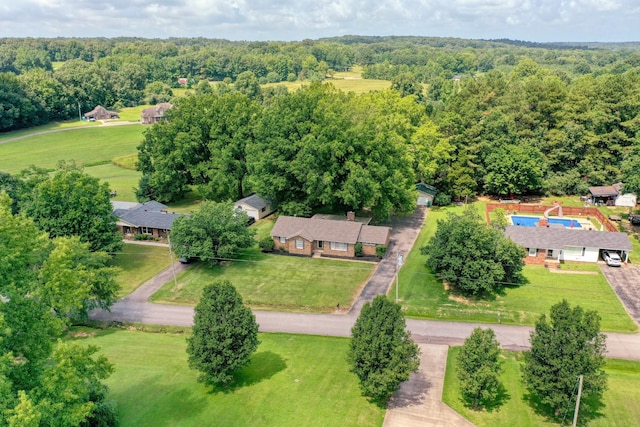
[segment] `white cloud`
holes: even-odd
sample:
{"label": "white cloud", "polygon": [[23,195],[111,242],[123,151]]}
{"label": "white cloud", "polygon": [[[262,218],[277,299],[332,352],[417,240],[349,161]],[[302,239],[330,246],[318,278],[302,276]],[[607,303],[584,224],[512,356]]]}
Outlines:
{"label": "white cloud", "polygon": [[512,38],[536,41],[600,40],[605,41],[638,40],[637,24],[640,20],[640,9],[635,0],[380,0],[283,0],[276,2],[265,0],[113,0],[106,2],[80,2],[69,0],[3,0],[0,10],[0,36],[46,36],[139,36],[143,37],[198,36],[251,40],[255,39],[296,40],[346,34],[385,35],[389,34],[476,38]]}

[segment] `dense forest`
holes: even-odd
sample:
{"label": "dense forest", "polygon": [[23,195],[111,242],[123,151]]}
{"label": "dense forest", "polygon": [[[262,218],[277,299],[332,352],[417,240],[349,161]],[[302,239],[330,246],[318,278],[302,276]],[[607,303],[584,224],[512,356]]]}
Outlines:
{"label": "dense forest", "polygon": [[[143,176],[138,195],[166,200],[178,198],[194,184],[209,198],[226,199],[257,190],[281,203],[289,203],[289,213],[302,213],[319,206],[354,208],[379,206],[379,217],[406,206],[411,183],[422,180],[434,184],[442,193],[454,198],[484,194],[503,196],[518,194],[582,194],[587,186],[624,182],[627,191],[640,191],[640,44],[542,44],[505,40],[484,41],[447,38],[349,36],[296,42],[239,42],[193,38],[155,40],[131,38],[101,39],[0,39],[0,132],[73,117],[100,104],[110,109],[168,101],[181,76],[196,95],[178,102],[172,122],[150,128],[140,150],[140,166]],[[341,93],[318,82],[329,81],[334,73],[355,66],[362,66],[362,78],[391,80],[391,93],[357,95]],[[300,80],[313,84],[293,94],[282,87],[261,88],[261,84]],[[230,121],[207,105],[238,118]],[[171,179],[161,177],[173,168]]]}

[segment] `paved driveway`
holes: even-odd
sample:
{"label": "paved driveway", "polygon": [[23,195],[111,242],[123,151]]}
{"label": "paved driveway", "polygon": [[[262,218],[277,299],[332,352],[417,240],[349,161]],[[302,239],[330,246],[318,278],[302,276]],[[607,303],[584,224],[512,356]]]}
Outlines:
{"label": "paved driveway", "polygon": [[627,264],[620,267],[610,267],[603,263],[599,263],[601,269],[605,277],[620,299],[628,312],[637,324],[640,324],[640,266]]}

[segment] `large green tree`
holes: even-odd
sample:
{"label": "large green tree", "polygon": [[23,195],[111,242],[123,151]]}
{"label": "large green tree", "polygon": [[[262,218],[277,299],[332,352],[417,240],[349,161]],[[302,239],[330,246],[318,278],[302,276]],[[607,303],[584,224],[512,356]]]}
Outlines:
{"label": "large green tree", "polygon": [[108,376],[112,368],[104,357],[93,357],[97,349],[55,341],[66,330],[70,316],[91,306],[92,293],[96,293],[96,287],[113,283],[114,270],[104,267],[103,261],[109,257],[105,254],[92,253],[76,238],[58,238],[51,241],[46,234],[38,230],[33,221],[23,214],[15,215],[10,211],[11,200],[2,192],[0,198],[0,323],[0,425],[78,425],[90,420],[96,425],[115,426],[115,405],[106,399],[106,387],[99,382]]}
{"label": "large green tree", "polygon": [[416,196],[414,188],[416,173],[412,166],[422,169],[429,161],[428,156],[423,163],[418,153],[433,144],[433,135],[426,130],[423,134],[412,138],[427,120],[424,111],[410,98],[402,98],[394,90],[357,96],[336,91],[331,85],[315,84],[288,95],[275,98],[265,109],[261,121],[256,125],[256,142],[248,147],[248,159],[253,187],[260,194],[275,202],[285,214],[305,215],[317,208],[323,207],[338,211],[369,209],[376,219],[385,219],[393,212],[409,212],[414,209]]}
{"label": "large green tree", "polygon": [[435,234],[420,251],[427,256],[427,266],[444,281],[457,291],[466,295],[487,296],[495,293],[506,284],[517,284],[521,282],[521,273],[524,263],[525,250],[504,236],[502,231],[490,227],[483,221],[473,206],[468,206],[462,215],[449,214],[446,219],[438,221],[438,226]]}
{"label": "large green tree", "polygon": [[220,258],[233,258],[240,249],[249,247],[255,243],[254,237],[254,230],[246,225],[248,218],[245,212],[236,211],[231,203],[204,202],[199,210],[190,216],[181,216],[174,222],[170,238],[172,247],[175,252],[179,257],[192,258],[198,258],[204,260],[214,260]]}
{"label": "large green tree", "polygon": [[249,308],[244,306],[240,295],[229,281],[221,281],[205,286],[200,302],[196,305],[192,336],[187,339],[187,352],[190,367],[200,371],[199,381],[216,384],[225,384],[232,380],[234,371],[241,369],[249,363],[251,355],[255,352],[259,344],[257,335],[258,327],[253,314]]}
{"label": "large green tree", "polygon": [[364,395],[382,403],[386,402],[398,388],[400,384],[408,379],[411,373],[418,371],[420,350],[410,337],[399,305],[392,302],[382,295],[377,295],[372,302],[366,302],[352,330],[352,335],[348,357],[351,368],[360,381],[361,388]]}
{"label": "large green tree", "polygon": [[94,251],[117,252],[122,246],[122,236],[116,228],[116,220],[110,200],[109,186],[105,183],[101,183],[98,179],[72,167],[58,171],[53,177],[36,185],[34,189],[20,201],[22,210],[25,214],[32,218],[41,230],[46,231],[52,238],[62,236],[78,236],[81,241],[89,243],[90,249]]}
{"label": "large green tree", "polygon": [[466,339],[457,356],[457,374],[463,399],[476,410],[481,406],[486,406],[496,401],[499,395],[501,384],[499,378],[502,369],[500,359],[500,346],[492,329],[475,328],[470,336]]}
{"label": "large green tree", "polygon": [[174,200],[184,195],[188,190],[188,185],[196,185],[204,197],[217,201],[236,200],[243,197],[247,187],[246,178],[247,173],[246,148],[254,139],[253,127],[260,110],[259,105],[252,101],[245,95],[238,93],[230,93],[223,95],[207,94],[179,99],[173,108],[167,112],[167,122],[158,123],[147,130],[143,141],[138,148],[139,152],[138,168],[143,174],[139,187],[139,196],[151,197],[163,202]]}
{"label": "large green tree", "polygon": [[606,337],[600,331],[600,318],[596,311],[585,311],[579,306],[571,307],[567,300],[563,301],[551,307],[549,318],[543,314],[536,323],[535,328],[530,337],[531,350],[524,353],[523,378],[529,390],[553,418],[562,418],[565,412],[574,406],[579,376],[583,374],[582,398],[580,402],[582,417],[589,416],[594,408],[590,406],[599,402],[607,385],[606,373],[602,369],[605,363]]}

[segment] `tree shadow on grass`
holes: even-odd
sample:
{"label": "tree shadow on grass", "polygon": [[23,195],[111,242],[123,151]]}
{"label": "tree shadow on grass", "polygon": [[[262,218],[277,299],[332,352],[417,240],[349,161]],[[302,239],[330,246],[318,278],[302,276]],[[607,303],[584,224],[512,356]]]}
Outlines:
{"label": "tree shadow on grass", "polygon": [[287,366],[285,360],[279,355],[270,351],[263,351],[253,355],[249,364],[245,367],[233,373],[231,382],[225,385],[215,384],[209,384],[212,386],[211,393],[230,393],[238,389],[256,384],[260,382],[268,379],[279,372],[283,371]]}
{"label": "tree shadow on grass", "polygon": [[466,407],[472,410],[476,411],[480,411],[484,410],[490,413],[498,409],[508,401],[511,397],[507,390],[502,383],[500,383],[495,398],[491,399],[481,399],[478,405],[478,409],[474,409],[472,401],[463,400]]}
{"label": "tree shadow on grass", "polygon": [[[523,399],[534,411],[538,415],[543,417],[549,421],[559,423],[562,425],[568,425],[572,423],[575,406],[575,400],[572,405],[563,412],[558,414],[548,405],[543,404],[538,397],[530,392],[525,392]],[[606,406],[603,402],[601,398],[590,396],[583,396],[579,410],[578,425],[585,425],[594,420],[604,416],[603,410]]]}

